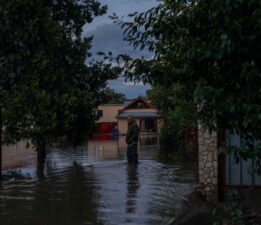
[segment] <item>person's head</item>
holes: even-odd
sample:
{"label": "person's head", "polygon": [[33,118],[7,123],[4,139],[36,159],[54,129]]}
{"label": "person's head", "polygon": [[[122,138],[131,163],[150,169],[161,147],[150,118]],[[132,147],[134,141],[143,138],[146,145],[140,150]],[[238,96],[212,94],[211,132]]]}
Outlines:
{"label": "person's head", "polygon": [[130,124],[134,122],[133,116],[131,115],[129,115],[128,118],[128,123]]}

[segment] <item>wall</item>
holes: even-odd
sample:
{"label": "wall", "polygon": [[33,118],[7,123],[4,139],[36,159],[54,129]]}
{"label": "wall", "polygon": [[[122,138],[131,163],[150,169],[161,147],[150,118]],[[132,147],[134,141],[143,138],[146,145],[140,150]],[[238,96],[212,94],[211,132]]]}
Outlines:
{"label": "wall", "polygon": [[118,126],[119,134],[122,135],[127,133],[128,126],[128,122],[127,119],[119,119],[118,122]]}
{"label": "wall", "polygon": [[[119,119],[118,122],[118,126],[119,134],[122,135],[126,135],[127,133],[128,128],[128,124],[127,119]],[[160,132],[160,129],[164,121],[163,119],[159,118],[158,120],[157,118],[158,133]],[[140,125],[140,120],[142,119],[135,119],[138,125],[139,127]],[[150,134],[153,132],[143,132],[143,134]]]}
{"label": "wall", "polygon": [[3,169],[6,169],[19,167],[32,164],[35,162],[36,158],[36,152],[31,144],[27,146],[27,141],[20,141],[15,144],[7,145],[3,145],[2,148],[3,166],[2,164]]}
{"label": "wall", "polygon": [[[126,135],[127,133],[128,127],[128,123],[127,119],[122,119],[124,118],[118,120],[118,126],[119,134],[122,135]],[[135,119],[139,127],[140,121],[140,119]]]}
{"label": "wall", "polygon": [[218,175],[218,170],[217,147],[217,134],[216,132],[208,133],[210,132],[204,130],[200,124],[199,126],[198,132],[199,156],[199,175],[200,191],[203,197],[208,201],[213,200],[217,200]]}
{"label": "wall", "polygon": [[118,111],[122,109],[125,106],[123,105],[102,105],[98,107],[98,110],[102,110],[103,112],[103,116],[96,122],[100,123],[113,122],[117,122],[117,120],[116,116],[118,115]]}

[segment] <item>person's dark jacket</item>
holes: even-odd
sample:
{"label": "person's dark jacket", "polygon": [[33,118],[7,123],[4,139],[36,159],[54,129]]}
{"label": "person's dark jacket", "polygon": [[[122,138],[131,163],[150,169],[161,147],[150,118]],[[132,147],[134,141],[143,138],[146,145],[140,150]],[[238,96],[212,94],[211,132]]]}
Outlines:
{"label": "person's dark jacket", "polygon": [[128,127],[127,135],[126,136],[126,140],[125,140],[128,145],[133,144],[138,144],[139,128],[136,122],[134,120]]}

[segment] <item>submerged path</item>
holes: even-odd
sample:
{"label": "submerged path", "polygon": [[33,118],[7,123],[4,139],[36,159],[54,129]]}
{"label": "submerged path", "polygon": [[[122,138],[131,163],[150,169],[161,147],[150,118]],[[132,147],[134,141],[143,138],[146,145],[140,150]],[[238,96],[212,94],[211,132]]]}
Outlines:
{"label": "submerged path", "polygon": [[149,146],[140,150],[140,163],[136,166],[130,166],[125,159],[125,149],[106,149],[106,147],[115,145],[111,142],[96,143],[87,151],[88,146],[83,146],[76,149],[54,149],[48,154],[45,171],[45,179],[39,180],[35,175],[35,165],[31,163],[12,170],[5,170],[4,174],[18,174],[20,178],[11,178],[0,183],[0,225],[7,225],[100,225],[122,225],[126,224],[141,225],[168,225],[184,211],[184,200],[193,190],[197,182],[196,166],[189,164],[173,164],[157,161],[157,148]]}

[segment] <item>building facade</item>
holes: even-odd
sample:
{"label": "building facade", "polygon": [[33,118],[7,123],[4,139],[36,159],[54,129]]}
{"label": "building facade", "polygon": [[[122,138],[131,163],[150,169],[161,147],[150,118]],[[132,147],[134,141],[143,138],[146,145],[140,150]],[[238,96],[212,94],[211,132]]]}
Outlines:
{"label": "building facade", "polygon": [[128,103],[125,107],[120,110],[119,111],[117,116],[119,132],[120,135],[125,135],[127,132],[128,127],[128,123],[127,120],[129,116],[132,116],[136,121],[140,129],[140,134],[158,134],[163,123],[163,119],[159,112],[159,110],[153,106],[146,100],[143,98],[138,98]]}
{"label": "building facade", "polygon": [[130,100],[127,104],[113,105],[110,104],[98,106],[98,112],[100,116],[99,120],[97,121],[98,127],[98,134],[109,135],[113,135],[114,132],[117,131],[118,135],[126,135],[128,128],[128,122],[127,120],[130,115],[135,119],[137,123],[140,128],[140,135],[147,134],[158,134],[163,123],[163,118],[160,114],[159,110],[150,104],[146,99],[140,97],[131,101]]}

